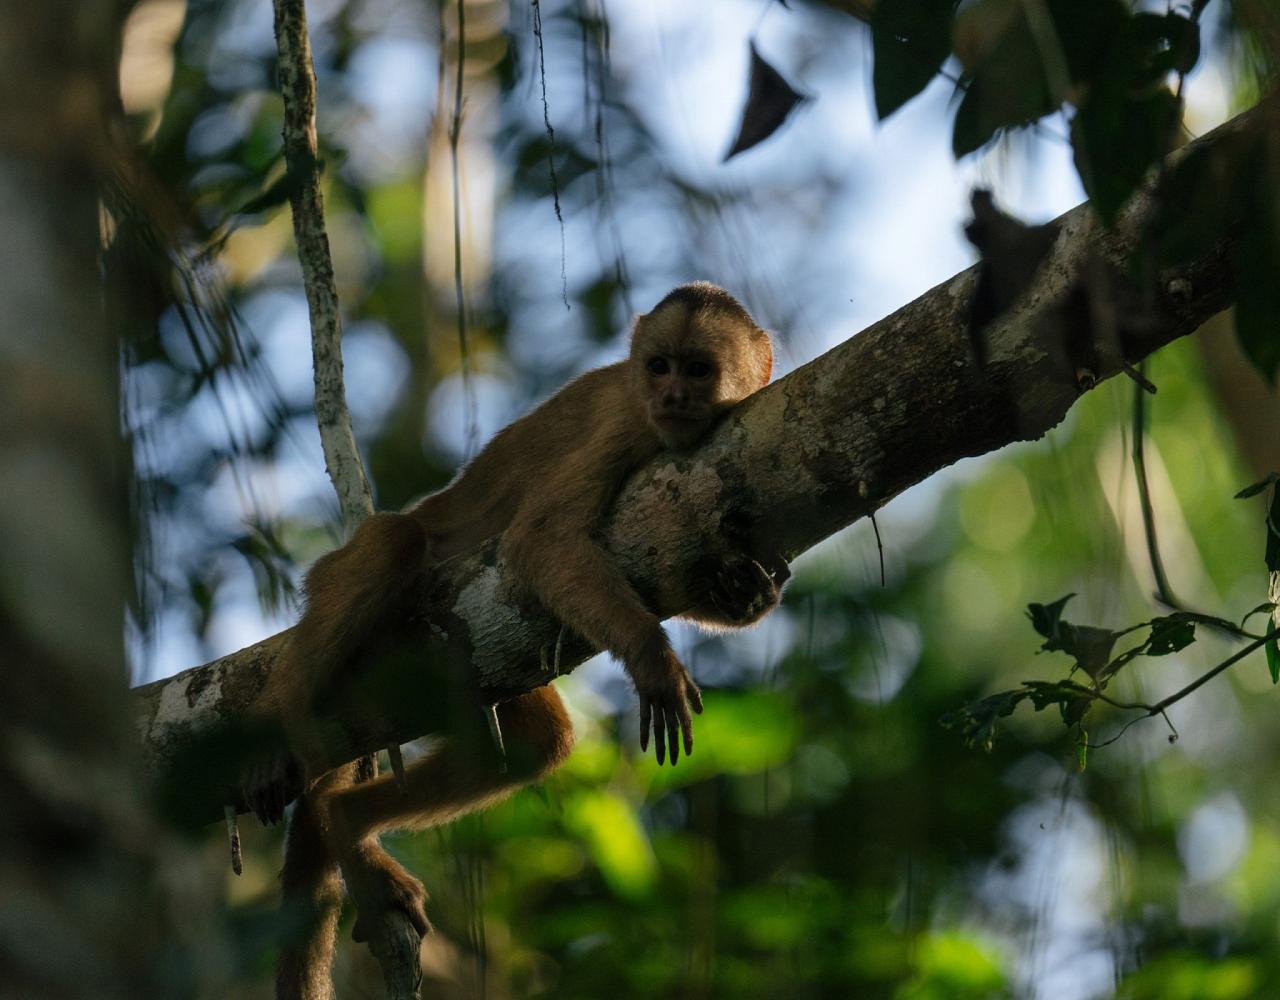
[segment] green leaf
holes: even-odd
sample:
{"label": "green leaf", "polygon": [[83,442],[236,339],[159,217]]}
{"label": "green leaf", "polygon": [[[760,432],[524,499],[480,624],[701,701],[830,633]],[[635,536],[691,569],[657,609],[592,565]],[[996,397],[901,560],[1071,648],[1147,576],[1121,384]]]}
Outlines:
{"label": "green leaf", "polygon": [[1237,499],[1245,499],[1256,495],[1262,492],[1268,487],[1280,479],[1280,475],[1274,472],[1269,474],[1266,478],[1243,489],[1233,496]]}
{"label": "green leaf", "polygon": [[1063,649],[1076,658],[1076,666],[1092,678],[1098,678],[1108,665],[1115,642],[1119,638],[1119,634],[1111,630],[1088,626],[1074,626],[1063,622]]}
{"label": "green leaf", "polygon": [[1273,684],[1280,684],[1280,650],[1275,639],[1270,639],[1264,646],[1269,671]]}
{"label": "green leaf", "polygon": [[1048,7],[1052,19],[1056,42],[1066,60],[1068,74],[1072,83],[1096,83],[1109,68],[1117,63],[1124,64],[1130,57],[1120,51],[1130,38],[1133,18],[1123,0],[1049,0]]}
{"label": "green leaf", "polygon": [[1157,14],[1143,11],[1132,18],[1125,33],[1121,47],[1131,85],[1138,87],[1160,82],[1170,73],[1187,73],[1195,66],[1201,52],[1199,24],[1178,13]]}
{"label": "green leaf", "polygon": [[1151,633],[1145,644],[1145,654],[1151,656],[1161,656],[1180,651],[1195,640],[1195,622],[1176,615],[1153,619]]}
{"label": "green leaf", "polygon": [[1023,682],[1023,690],[1037,712],[1053,705],[1063,706],[1082,697],[1091,697],[1092,693],[1089,689],[1071,680],[1048,681],[1031,680]]}
{"label": "green leaf", "polygon": [[1055,640],[1057,636],[1062,612],[1066,604],[1075,594],[1071,593],[1048,605],[1029,603],[1027,614],[1037,632],[1046,639]]}
{"label": "green leaf", "polygon": [[873,85],[878,116],[882,121],[925,88],[941,67],[950,52],[952,21],[956,0],[879,0],[872,11],[871,28],[874,55]]}
{"label": "green leaf", "polygon": [[1075,748],[1076,750],[1078,773],[1084,773],[1087,766],[1088,742],[1088,731],[1081,728],[1078,733]]}
{"label": "green leaf", "polygon": [[1174,72],[1184,74],[1189,73],[1199,61],[1202,48],[1199,22],[1170,12],[1164,16],[1168,24],[1166,36],[1171,43],[1170,54],[1170,65]]}
{"label": "green leaf", "polygon": [[1262,375],[1274,384],[1280,367],[1280,283],[1275,280],[1280,271],[1280,248],[1265,223],[1260,221],[1245,228],[1233,260],[1237,293],[1235,316],[1237,338],[1247,358]]}
{"label": "green leaf", "polygon": [[1073,725],[1080,721],[1092,706],[1095,696],[1092,690],[1069,680],[1061,681],[1025,681],[1023,687],[1037,712],[1052,705],[1057,706],[1066,725]]}
{"label": "green leaf", "polygon": [[738,133],[731,147],[724,156],[725,161],[766,140],[778,130],[797,106],[808,99],[808,95],[799,92],[770,64],[757,51],[754,41],[749,41],[750,69],[748,95],[743,110]]}
{"label": "green leaf", "polygon": [[[1266,521],[1267,534],[1264,557],[1267,570],[1273,574],[1280,572],[1280,488],[1273,493]],[[1274,578],[1269,596],[1274,600],[1276,591]]]}
{"label": "green leaf", "polygon": [[1248,210],[1246,188],[1241,178],[1247,173],[1257,138],[1250,132],[1233,132],[1211,146],[1193,147],[1162,179],[1157,201],[1166,208],[1151,220],[1148,240],[1156,246],[1158,262],[1166,266],[1184,264],[1204,256],[1230,226],[1245,218]]}
{"label": "green leaf", "polygon": [[1062,703],[1061,708],[1061,715],[1065,725],[1070,726],[1080,723],[1090,710],[1095,699],[1093,697],[1081,696]]}
{"label": "green leaf", "polygon": [[1060,618],[1066,604],[1074,594],[1069,594],[1059,600],[1048,605],[1033,603],[1028,605],[1027,614],[1037,632],[1046,638],[1040,649],[1044,651],[1062,651],[1076,658],[1076,667],[1092,677],[1097,678],[1107,667],[1114,645],[1121,633],[1091,626],[1077,626]]}
{"label": "green leaf", "polygon": [[1030,694],[1025,690],[1009,690],[969,703],[956,711],[945,714],[940,721],[944,727],[958,731],[966,746],[978,747],[988,752],[993,748],[998,719],[1011,715],[1017,705]]}
{"label": "green leaf", "polygon": [[1071,136],[1075,163],[1083,184],[1099,217],[1108,225],[1149,172],[1170,149],[1180,113],[1180,100],[1164,87],[1144,97],[1134,98],[1127,88],[1103,87],[1093,90],[1072,121]]}
{"label": "green leaf", "polygon": [[1111,17],[1107,30],[1091,29],[1083,41],[1085,53],[1071,64],[1078,94],[1078,112],[1072,123],[1072,141],[1077,170],[1099,217],[1109,225],[1125,202],[1151,170],[1172,147],[1181,111],[1180,100],[1163,83],[1171,72],[1185,71],[1195,64],[1199,54],[1199,31],[1196,24],[1182,15],[1143,13],[1120,16],[1108,6]]}
{"label": "green leaf", "polygon": [[1280,283],[1275,278],[1280,272],[1280,186],[1273,181],[1272,152],[1269,143],[1258,142],[1246,151],[1244,167],[1237,181],[1243,192],[1245,225],[1233,257],[1233,268],[1236,292],[1235,316],[1237,337],[1246,356],[1263,375],[1274,384],[1280,369]]}
{"label": "green leaf", "polygon": [[982,147],[1001,130],[1028,124],[1055,110],[1058,105],[1052,100],[1036,46],[1023,17],[1019,15],[1009,29],[1004,32],[987,58],[963,82],[964,91],[953,126],[953,154],[959,158]]}

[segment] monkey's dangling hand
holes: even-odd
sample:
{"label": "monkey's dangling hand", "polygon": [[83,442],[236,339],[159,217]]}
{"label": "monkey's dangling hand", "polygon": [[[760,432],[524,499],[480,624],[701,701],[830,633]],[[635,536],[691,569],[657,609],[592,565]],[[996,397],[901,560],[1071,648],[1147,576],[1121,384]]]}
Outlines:
{"label": "monkey's dangling hand", "polygon": [[660,767],[665,761],[666,747],[670,747],[671,765],[675,765],[679,759],[681,735],[686,756],[692,753],[693,743],[691,710],[700,715],[703,709],[701,692],[684,666],[669,647],[665,634],[660,632],[660,639],[638,662],[626,664],[638,692],[640,704],[640,743],[642,752],[647,752],[651,723],[655,744],[655,756]]}

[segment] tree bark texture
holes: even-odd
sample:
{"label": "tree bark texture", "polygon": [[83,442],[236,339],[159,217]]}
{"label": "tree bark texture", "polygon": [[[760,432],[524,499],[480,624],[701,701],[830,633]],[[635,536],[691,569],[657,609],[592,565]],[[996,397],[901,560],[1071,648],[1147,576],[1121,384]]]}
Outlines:
{"label": "tree bark texture", "polygon": [[[1028,290],[986,331],[985,365],[976,362],[967,326],[979,266],[969,268],[747,400],[729,415],[700,449],[688,455],[663,454],[630,476],[601,532],[606,549],[648,602],[664,616],[679,614],[662,582],[690,574],[710,541],[729,528],[759,552],[793,557],[956,460],[1039,437],[1060,421],[1082,392],[1175,339],[1191,333],[1232,301],[1230,256],[1243,220],[1221,219],[1220,239],[1197,259],[1159,275],[1145,287],[1142,321],[1125,325],[1122,336],[1094,332],[1088,371],[1071,362],[1045,332],[1091,270],[1126,276],[1145,254],[1144,225],[1155,209],[1150,183],[1108,231],[1098,226],[1086,204],[1056,219],[1056,243]],[[326,768],[372,750],[422,736],[430,727],[433,675],[445,663],[470,665],[486,695],[496,700],[534,688],[583,661],[593,650],[551,618],[508,572],[492,542],[441,565],[418,597],[424,639],[412,656],[360,667],[316,712],[326,750],[311,766]],[[136,692],[138,732],[158,778],[177,793],[174,805],[194,821],[213,820],[233,797],[236,762],[221,763],[220,754],[269,674],[286,632]],[[1190,149],[1225,150],[1269,110],[1262,106],[1234,119],[1169,159],[1168,177],[1176,174]]]}

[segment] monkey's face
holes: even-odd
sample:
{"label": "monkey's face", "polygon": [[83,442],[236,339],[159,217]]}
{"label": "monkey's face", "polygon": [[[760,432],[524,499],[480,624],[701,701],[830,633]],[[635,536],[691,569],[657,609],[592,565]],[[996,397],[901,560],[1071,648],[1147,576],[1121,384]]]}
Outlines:
{"label": "monkey's face", "polygon": [[724,405],[719,400],[719,374],[714,358],[695,355],[654,354],[637,360],[643,364],[649,420],[666,448],[680,450],[692,447],[703,437]]}
{"label": "monkey's face", "polygon": [[685,450],[694,446],[702,439],[720,414],[768,382],[772,356],[768,337],[733,298],[722,290],[703,282],[676,288],[648,314],[638,318],[632,337],[631,366],[633,385],[649,421],[666,449]]}

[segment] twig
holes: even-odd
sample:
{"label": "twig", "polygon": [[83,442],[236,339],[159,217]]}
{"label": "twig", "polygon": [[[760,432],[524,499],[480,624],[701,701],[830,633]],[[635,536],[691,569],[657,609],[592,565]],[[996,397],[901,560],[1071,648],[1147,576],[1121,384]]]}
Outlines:
{"label": "twig", "polygon": [[886,584],[886,574],[885,565],[884,548],[877,521],[874,512],[869,515],[876,539],[879,559],[880,583],[882,589]]}
{"label": "twig", "polygon": [[1229,668],[1249,654],[1263,647],[1267,642],[1280,637],[1280,629],[1274,629],[1266,635],[1253,641],[1230,657],[1178,691],[1155,703],[1149,710],[1150,715],[1161,714],[1170,706],[1190,694],[1209,681]]}
{"label": "twig", "polygon": [[303,0],[274,0],[275,30],[279,55],[280,86],[284,105],[284,152],[289,176],[293,226],[310,315],[315,385],[315,409],[327,468],[338,497],[345,527],[350,531],[373,510],[371,490],[358,453],[345,396],[341,350],[341,319],[320,187],[316,121],[316,88]]}
{"label": "twig", "polygon": [[[1148,554],[1155,581],[1157,599],[1168,606],[1175,608],[1183,607],[1173,592],[1164,568],[1156,535],[1155,521],[1145,463],[1144,444],[1146,431],[1145,404],[1146,393],[1140,381],[1133,389],[1132,446],[1132,458],[1141,511]],[[1139,371],[1145,378],[1145,361],[1139,365]]]}
{"label": "twig", "polygon": [[552,190],[554,211],[559,225],[560,240],[562,299],[567,311],[570,307],[567,294],[567,278],[565,229],[559,194],[559,184],[555,164],[555,133],[550,119],[546,85],[545,53],[541,14],[540,0],[531,0],[533,19],[533,27],[539,59],[539,74],[545,131],[548,141],[548,152],[547,157]]}
{"label": "twig", "polygon": [[1100,749],[1115,743],[1134,725],[1157,715],[1162,716],[1170,730],[1169,742],[1176,743],[1180,735],[1167,714],[1167,709],[1272,640],[1280,636],[1280,627],[1265,635],[1257,638],[1225,660],[1177,691],[1154,703],[1121,701],[1112,698],[1095,689],[1081,689],[1083,694],[1122,710],[1141,711],[1142,715],[1127,721],[1115,735],[1102,742],[1083,744],[1089,749]]}
{"label": "twig", "polygon": [[1192,693],[1207,682],[1231,667],[1251,653],[1263,647],[1267,642],[1280,637],[1280,627],[1255,639],[1196,679],[1177,691],[1154,703],[1138,702],[1124,702],[1113,699],[1097,690],[1081,689],[1090,696],[1120,709],[1141,711],[1148,717],[1164,714],[1166,709]]}
{"label": "twig", "polygon": [[[453,109],[449,132],[453,210],[454,268],[455,302],[466,425],[467,457],[473,456],[478,447],[478,422],[471,369],[462,268],[461,231],[462,227],[459,146],[462,123],[466,39],[465,0],[455,0],[458,32],[456,52],[456,70]],[[441,33],[441,58],[443,66],[444,54],[444,31],[442,14]]]}

